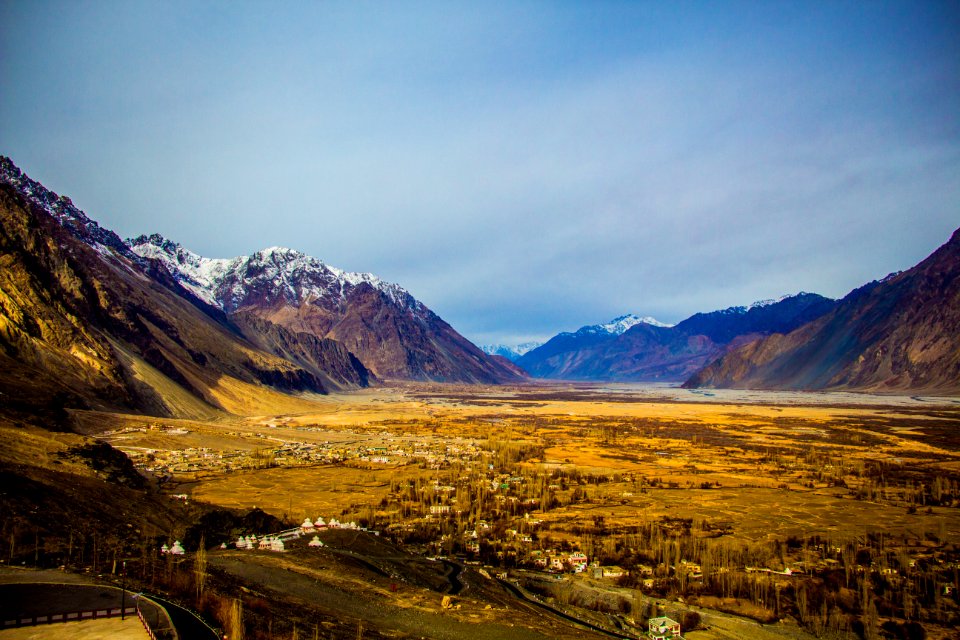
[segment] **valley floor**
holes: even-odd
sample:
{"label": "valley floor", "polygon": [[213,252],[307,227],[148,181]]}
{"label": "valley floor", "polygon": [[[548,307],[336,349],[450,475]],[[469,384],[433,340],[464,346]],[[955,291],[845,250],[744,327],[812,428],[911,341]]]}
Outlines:
{"label": "valley floor", "polygon": [[[80,427],[126,453],[172,502],[201,502],[239,510],[261,509],[290,523],[352,523],[356,535],[377,536],[413,556],[447,558],[469,569],[464,578],[484,595],[458,595],[462,609],[442,609],[440,599],[451,587],[439,578],[406,576],[414,561],[391,568],[363,551],[355,583],[342,583],[342,546],[325,531],[315,530],[332,548],[319,565],[304,545],[312,529],[284,555],[236,550],[212,551],[210,568],[237,582],[261,585],[277,597],[313,603],[317,612],[355,611],[356,621],[329,628],[335,636],[365,623],[369,632],[458,638],[466,624],[472,637],[563,637],[584,632],[531,610],[496,584],[494,573],[586,622],[613,633],[640,635],[649,616],[672,615],[700,628],[683,632],[692,639],[861,637],[881,628],[905,633],[919,620],[929,638],[947,637],[958,616],[956,569],[960,563],[960,401],[956,398],[920,398],[867,395],[688,391],[660,386],[555,384],[495,387],[413,384],[378,388],[316,400],[306,412],[301,398],[292,412],[201,421],[86,412],[74,413]],[[52,436],[35,433],[6,454],[27,456]],[[379,603],[363,618],[354,604],[364,590]]]}

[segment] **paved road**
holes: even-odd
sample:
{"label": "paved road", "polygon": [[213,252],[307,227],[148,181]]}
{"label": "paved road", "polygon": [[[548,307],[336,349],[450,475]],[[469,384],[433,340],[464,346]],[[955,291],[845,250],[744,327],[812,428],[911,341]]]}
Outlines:
{"label": "paved road", "polygon": [[458,595],[464,590],[465,586],[459,578],[460,575],[464,569],[462,565],[447,559],[443,559],[442,561],[444,565],[448,567],[448,572],[446,578],[450,584],[449,595]]}
{"label": "paved road", "polygon": [[637,640],[638,636],[634,635],[626,635],[603,628],[566,613],[547,604],[529,596],[522,590],[513,584],[507,581],[498,579],[498,582],[502,585],[517,598],[545,610],[549,613],[553,615],[611,637],[627,640]]}
{"label": "paved road", "polygon": [[181,640],[220,640],[220,636],[194,613],[178,605],[167,600],[151,594],[147,594],[149,598],[158,602],[166,609],[171,618]]}
{"label": "paved road", "polygon": [[[38,615],[119,608],[121,597],[121,589],[109,585],[34,583],[9,583],[0,585],[0,617],[5,620],[15,618],[34,617]],[[168,629],[167,614],[181,640],[219,640],[219,636],[192,612],[164,599],[151,594],[144,594],[145,598],[140,600],[140,608],[154,629]],[[135,606],[135,594],[127,590],[124,599],[127,607]]]}

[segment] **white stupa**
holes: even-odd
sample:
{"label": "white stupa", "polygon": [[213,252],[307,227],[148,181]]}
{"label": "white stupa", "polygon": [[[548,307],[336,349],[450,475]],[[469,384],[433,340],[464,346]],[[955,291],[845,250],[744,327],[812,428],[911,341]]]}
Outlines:
{"label": "white stupa", "polygon": [[308,546],[313,547],[323,547],[324,543],[321,541],[317,535],[314,535],[312,539],[308,544]]}
{"label": "white stupa", "polygon": [[279,538],[273,538],[271,545],[271,550],[277,552],[285,552],[285,547],[284,542]]}
{"label": "white stupa", "polygon": [[323,528],[327,527],[327,523],[325,521],[323,517],[317,517],[314,523],[314,527],[317,528]]}
{"label": "white stupa", "polygon": [[301,530],[305,532],[309,532],[314,530],[314,524],[309,518],[305,518],[304,522],[300,525]]}
{"label": "white stupa", "polygon": [[185,551],[181,544],[180,540],[176,540],[171,548],[170,547],[169,553],[173,555],[184,555]]}
{"label": "white stupa", "polygon": [[161,547],[160,552],[161,550],[161,554],[168,554],[169,552],[169,547],[165,544],[164,543]]}

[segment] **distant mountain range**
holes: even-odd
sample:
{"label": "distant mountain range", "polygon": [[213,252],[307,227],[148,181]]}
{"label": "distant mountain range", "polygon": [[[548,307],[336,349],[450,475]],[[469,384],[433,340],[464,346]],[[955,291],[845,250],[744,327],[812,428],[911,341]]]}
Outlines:
{"label": "distant mountain range", "polygon": [[538,347],[543,343],[537,342],[527,342],[513,346],[501,344],[488,345],[484,345],[480,348],[489,355],[493,355],[502,357],[512,362],[514,362],[522,356],[533,349]]}
{"label": "distant mountain range", "polygon": [[7,158],[0,157],[0,256],[0,380],[5,407],[61,420],[67,407],[137,410],[158,415],[194,416],[220,410],[242,413],[284,401],[284,393],[324,393],[392,379],[476,383],[517,382],[529,375],[550,379],[684,382],[688,385],[805,389],[835,388],[951,392],[960,391],[960,302],[957,234],[926,260],[910,270],[861,287],[838,302],[809,292],[692,316],[674,326],[633,314],[556,335],[545,343],[477,348],[399,285],[388,283],[371,274],[346,272],[297,251],[276,247],[229,259],[205,258],[157,234],[124,241],[86,216],[69,201],[26,176]]}
{"label": "distant mountain range", "polygon": [[559,334],[541,346],[528,352],[515,361],[518,365],[535,377],[576,380],[654,381],[682,381],[720,355],[730,346],[777,331],[790,330],[832,309],[834,301],[815,294],[801,293],[794,296],[785,296],[777,301],[764,301],[745,307],[734,307],[709,313],[699,313],[674,326],[659,322],[652,318],[633,315],[623,316],[604,324],[583,327],[573,333],[565,332]]}
{"label": "distant mountain range", "polygon": [[851,292],[826,314],[792,331],[777,333],[734,349],[689,379],[684,386],[777,389],[848,389],[942,393],[960,393],[960,230],[956,230],[948,242],[915,267],[863,286]]}
{"label": "distant mountain range", "polygon": [[269,391],[318,393],[365,386],[378,377],[465,382],[504,382],[522,378],[513,367],[483,353],[398,285],[387,284],[372,275],[346,273],[292,250],[273,249],[230,260],[206,260],[158,236],[142,237],[128,244],[77,209],[67,197],[59,196],[22,173],[8,158],[0,157],[0,247],[4,263],[0,273],[0,379],[7,408],[63,419],[63,408],[133,409],[157,415],[196,416],[219,410],[241,413],[283,398]]}

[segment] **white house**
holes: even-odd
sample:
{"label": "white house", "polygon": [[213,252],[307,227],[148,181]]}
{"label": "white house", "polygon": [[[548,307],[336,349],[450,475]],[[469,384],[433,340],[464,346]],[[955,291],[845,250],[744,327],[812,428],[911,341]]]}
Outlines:
{"label": "white house", "polygon": [[668,640],[681,637],[681,628],[679,623],[667,617],[657,617],[649,619],[648,626],[648,638],[655,640]]}

